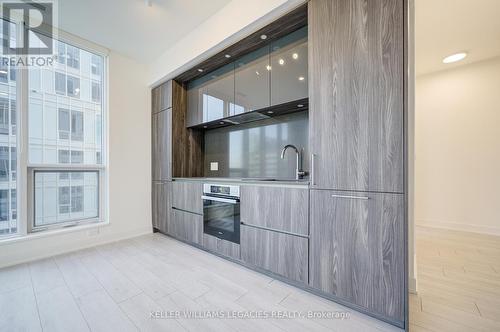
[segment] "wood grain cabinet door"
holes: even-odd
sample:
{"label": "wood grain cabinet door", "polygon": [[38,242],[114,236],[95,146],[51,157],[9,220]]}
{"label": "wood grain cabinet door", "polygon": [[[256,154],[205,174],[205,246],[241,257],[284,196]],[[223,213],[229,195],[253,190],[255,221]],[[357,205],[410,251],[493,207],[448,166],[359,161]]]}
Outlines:
{"label": "wood grain cabinet door", "polygon": [[159,112],[152,115],[152,181],[167,181],[171,180],[172,170],[171,171],[172,141],[172,108],[164,111]]}
{"label": "wood grain cabinet door", "polygon": [[172,107],[172,99],[173,101],[172,92],[172,81],[167,81],[159,87],[160,89],[160,97],[159,95],[160,106],[161,110],[165,110]]}
{"label": "wood grain cabinet door", "polygon": [[203,216],[196,214],[175,209],[172,209],[172,229],[171,234],[176,237],[180,239],[188,242],[203,245]]}
{"label": "wood grain cabinet door", "polygon": [[397,323],[404,322],[404,254],[404,198],[403,194],[355,193],[319,190],[311,190],[310,279],[310,286],[329,294],[333,295],[346,302],[357,305],[374,314]]}
{"label": "wood grain cabinet door", "polygon": [[153,227],[157,229],[163,233],[169,234],[170,215],[171,207],[171,196],[170,192],[171,188],[169,182],[152,182],[152,211]]}
{"label": "wood grain cabinet door", "polygon": [[311,0],[308,7],[309,13],[308,25],[309,33],[309,137],[312,162],[312,187],[320,189],[391,192],[403,192],[403,81],[404,77],[403,66],[404,55],[403,34],[403,0],[368,1],[364,0]]}
{"label": "wood grain cabinet door", "polygon": [[203,214],[203,202],[202,198],[203,192],[203,185],[201,182],[191,181],[172,181],[172,193],[173,197],[172,206],[179,210],[187,211],[193,213],[199,214]]}

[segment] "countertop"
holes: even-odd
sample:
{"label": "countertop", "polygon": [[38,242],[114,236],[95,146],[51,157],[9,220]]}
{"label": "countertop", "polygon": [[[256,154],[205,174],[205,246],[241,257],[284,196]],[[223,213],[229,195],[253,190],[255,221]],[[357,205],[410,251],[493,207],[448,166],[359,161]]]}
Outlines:
{"label": "countertop", "polygon": [[275,186],[298,187],[308,187],[310,183],[308,179],[301,180],[283,179],[271,180],[273,181],[259,179],[249,178],[224,178],[202,177],[178,178],[173,178],[173,181],[193,181],[207,183],[215,184],[222,183],[242,185],[256,185]]}

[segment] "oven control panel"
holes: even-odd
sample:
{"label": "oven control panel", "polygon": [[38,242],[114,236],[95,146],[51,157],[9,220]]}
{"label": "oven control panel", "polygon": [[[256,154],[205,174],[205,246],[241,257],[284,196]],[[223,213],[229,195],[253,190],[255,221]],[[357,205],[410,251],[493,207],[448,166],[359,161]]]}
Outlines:
{"label": "oven control panel", "polygon": [[240,187],[238,186],[229,185],[217,184],[204,184],[203,187],[203,193],[206,194],[211,194],[224,196],[239,197],[240,197]]}

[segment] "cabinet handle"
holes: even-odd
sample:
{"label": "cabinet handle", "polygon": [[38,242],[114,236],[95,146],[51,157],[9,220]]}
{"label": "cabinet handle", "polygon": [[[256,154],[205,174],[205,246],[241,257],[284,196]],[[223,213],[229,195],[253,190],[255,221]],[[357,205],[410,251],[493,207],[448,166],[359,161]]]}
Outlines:
{"label": "cabinet handle", "polygon": [[315,174],[315,153],[311,154],[311,185],[314,186],[316,185],[315,180],[314,174]]}
{"label": "cabinet handle", "polygon": [[334,195],[330,195],[334,198],[352,199],[367,200],[371,199],[370,198],[365,196],[358,196],[342,195],[338,195],[332,194]]}

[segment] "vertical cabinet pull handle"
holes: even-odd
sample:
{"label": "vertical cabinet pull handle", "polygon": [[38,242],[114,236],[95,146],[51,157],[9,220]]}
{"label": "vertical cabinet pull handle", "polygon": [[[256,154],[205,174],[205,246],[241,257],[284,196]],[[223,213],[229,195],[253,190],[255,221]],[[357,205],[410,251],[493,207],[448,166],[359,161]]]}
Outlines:
{"label": "vertical cabinet pull handle", "polygon": [[360,196],[342,195],[338,195],[332,194],[334,195],[330,195],[334,198],[351,199],[368,200],[369,200],[369,197],[364,196]]}
{"label": "vertical cabinet pull handle", "polygon": [[316,185],[315,180],[315,156],[317,156],[313,153],[312,155],[311,153],[311,185],[314,186]]}

